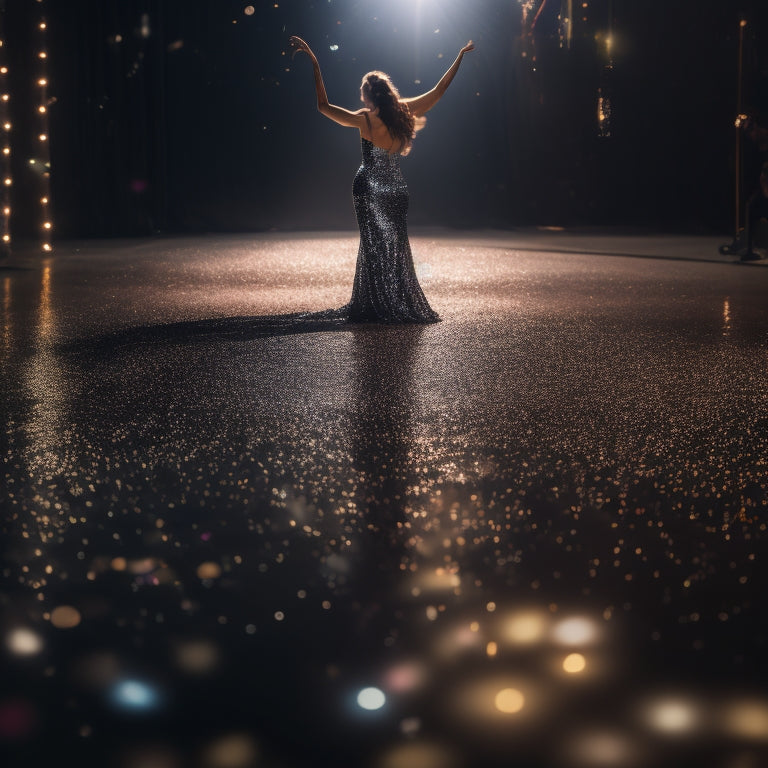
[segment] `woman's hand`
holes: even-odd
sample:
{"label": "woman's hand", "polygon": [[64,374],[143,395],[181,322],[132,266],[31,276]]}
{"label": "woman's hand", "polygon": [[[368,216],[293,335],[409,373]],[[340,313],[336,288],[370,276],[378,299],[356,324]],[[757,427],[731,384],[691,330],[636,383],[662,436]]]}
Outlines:
{"label": "woman's hand", "polygon": [[307,43],[302,39],[296,36],[290,36],[289,43],[293,49],[292,59],[296,54],[297,52],[302,51],[308,54],[313,61],[317,61],[315,55]]}
{"label": "woman's hand", "polygon": [[475,47],[474,43],[470,40],[460,51],[460,55],[462,55],[466,53],[475,49]]}

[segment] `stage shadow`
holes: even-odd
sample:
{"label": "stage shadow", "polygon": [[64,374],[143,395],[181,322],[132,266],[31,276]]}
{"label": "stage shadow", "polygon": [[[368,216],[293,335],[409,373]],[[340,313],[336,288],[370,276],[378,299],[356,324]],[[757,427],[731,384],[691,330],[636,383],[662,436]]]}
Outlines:
{"label": "stage shadow", "polygon": [[573,248],[555,248],[543,246],[539,248],[530,246],[508,245],[496,245],[484,244],[484,248],[507,251],[530,253],[606,257],[629,258],[639,259],[704,263],[717,265],[730,263],[739,264],[757,264],[761,262],[742,262],[737,258],[730,258],[716,254],[711,257],[679,256],[668,254],[659,254],[613,251],[601,251]]}

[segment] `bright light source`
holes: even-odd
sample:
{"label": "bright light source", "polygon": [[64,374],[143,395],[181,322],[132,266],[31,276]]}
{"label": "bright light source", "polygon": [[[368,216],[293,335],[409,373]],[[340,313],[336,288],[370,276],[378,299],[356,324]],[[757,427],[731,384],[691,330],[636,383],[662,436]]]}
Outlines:
{"label": "bright light source", "polygon": [[586,659],[582,654],[574,653],[566,657],[563,662],[563,667],[564,671],[570,674],[574,674],[582,672],[586,667]]}
{"label": "bright light source", "polygon": [[559,622],[554,629],[553,634],[556,641],[564,645],[579,645],[592,642],[597,638],[597,628],[595,624],[592,620],[585,617],[573,617]]}
{"label": "bright light source", "polygon": [[697,724],[699,717],[698,709],[690,702],[684,699],[670,698],[654,701],[646,708],[645,717],[646,723],[655,730],[672,735],[684,733],[692,730]]}
{"label": "bright light source", "polygon": [[519,690],[512,688],[506,688],[497,693],[494,701],[496,709],[505,714],[514,714],[520,712],[523,708],[525,704],[525,697]]}
{"label": "bright light source", "polygon": [[357,703],[361,708],[370,711],[380,710],[385,704],[386,698],[384,694],[380,689],[373,687],[367,687],[360,691],[357,697]]}
{"label": "bright light source", "polygon": [[[16,628],[9,633],[7,639],[7,646],[12,653],[25,656],[37,654],[43,649],[43,640],[41,636],[32,630],[25,628]],[[6,242],[10,241],[9,235],[2,238]]]}
{"label": "bright light source", "polygon": [[157,688],[150,684],[141,680],[129,679],[117,683],[110,693],[110,699],[117,708],[124,710],[137,712],[155,709],[159,706],[161,697]]}

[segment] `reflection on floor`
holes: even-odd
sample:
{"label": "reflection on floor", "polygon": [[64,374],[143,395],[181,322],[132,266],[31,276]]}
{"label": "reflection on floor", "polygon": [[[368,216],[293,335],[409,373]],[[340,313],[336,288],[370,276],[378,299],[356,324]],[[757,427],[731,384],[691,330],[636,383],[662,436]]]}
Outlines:
{"label": "reflection on floor", "polygon": [[352,236],[266,236],[71,246],[48,257],[1,264],[3,385],[3,689],[0,695],[0,737],[16,766],[67,764],[145,768],[285,766],[644,768],[659,766],[755,768],[768,764],[763,556],[766,522],[768,323],[765,304],[768,270],[727,263],[695,239],[428,233],[412,238],[420,279],[444,322],[426,327],[347,325],[298,314],[345,303],[357,244]]}

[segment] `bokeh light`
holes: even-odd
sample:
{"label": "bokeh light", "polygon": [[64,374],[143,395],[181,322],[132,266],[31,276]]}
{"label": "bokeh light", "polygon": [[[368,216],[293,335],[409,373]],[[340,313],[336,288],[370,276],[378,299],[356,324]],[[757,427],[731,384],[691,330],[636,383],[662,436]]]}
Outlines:
{"label": "bokeh light", "polygon": [[505,636],[511,643],[524,645],[527,644],[532,644],[542,639],[546,629],[546,618],[543,614],[536,612],[527,612],[514,615],[504,622],[504,632]]}
{"label": "bokeh light", "polygon": [[52,625],[60,629],[66,629],[73,628],[80,624],[81,620],[81,614],[77,609],[71,606],[64,605],[56,607],[50,614],[50,620]]}
{"label": "bokeh light", "polygon": [[23,656],[29,656],[38,654],[43,648],[44,644],[43,639],[39,634],[30,629],[20,627],[10,631],[6,639],[7,646],[12,653]]}
{"label": "bokeh light", "polygon": [[220,654],[216,645],[208,640],[187,640],[177,643],[175,659],[178,666],[185,671],[192,674],[203,674],[211,672],[220,664]]}
{"label": "bokeh light", "polygon": [[605,731],[599,730],[582,732],[564,740],[562,753],[563,761],[566,765],[582,768],[629,768],[645,764],[643,748],[636,740],[628,735],[618,731]]}
{"label": "bokeh light", "polygon": [[30,701],[19,698],[0,700],[0,740],[10,742],[26,739],[33,733],[37,724],[37,715],[34,707]]}
{"label": "bokeh light", "polygon": [[598,628],[595,622],[590,618],[581,616],[577,616],[562,620],[557,623],[553,629],[553,637],[555,641],[563,645],[582,645],[594,642],[598,636]]}
{"label": "bokeh light", "polygon": [[562,666],[564,671],[570,674],[576,674],[585,670],[586,666],[586,659],[582,654],[576,653],[568,655],[563,661]]}
{"label": "bokeh light", "polygon": [[515,714],[521,711],[525,705],[525,698],[522,692],[514,688],[506,688],[499,691],[496,695],[494,700],[494,704],[497,710],[506,714]]}
{"label": "bokeh light", "polygon": [[357,698],[358,705],[363,709],[370,711],[375,711],[381,709],[384,705],[386,701],[385,693],[376,687],[366,687],[359,692]]}
{"label": "bokeh light", "polygon": [[768,742],[768,701],[747,699],[730,703],[725,709],[722,721],[722,725],[728,734],[739,738]]}
{"label": "bokeh light", "polygon": [[392,747],[374,763],[374,768],[453,768],[458,765],[458,760],[454,749],[438,744],[426,742],[413,742]]}
{"label": "bokeh light", "polygon": [[167,746],[163,745],[146,745],[131,750],[124,754],[118,768],[181,768],[182,764],[181,758],[174,750]]}
{"label": "bokeh light", "polygon": [[643,718],[646,725],[659,733],[670,735],[681,735],[693,731],[700,722],[701,717],[700,708],[692,701],[686,698],[678,697],[663,697],[650,702],[644,708]]}
{"label": "bokeh light", "polygon": [[221,568],[216,562],[204,562],[199,565],[197,569],[197,576],[201,579],[217,579],[221,574]]}
{"label": "bokeh light", "polygon": [[402,692],[411,691],[421,687],[424,683],[426,678],[427,670],[426,666],[419,662],[413,662],[411,663],[402,663],[392,667],[384,674],[384,680],[387,690],[395,692]]}
{"label": "bokeh light", "polygon": [[109,693],[109,699],[115,708],[123,711],[136,713],[152,711],[158,709],[162,702],[162,697],[159,689],[151,683],[137,679],[125,679],[116,683]]}
{"label": "bokeh light", "polygon": [[250,768],[258,763],[259,751],[256,743],[250,735],[245,733],[232,733],[217,738],[204,749],[202,757],[202,768]]}

